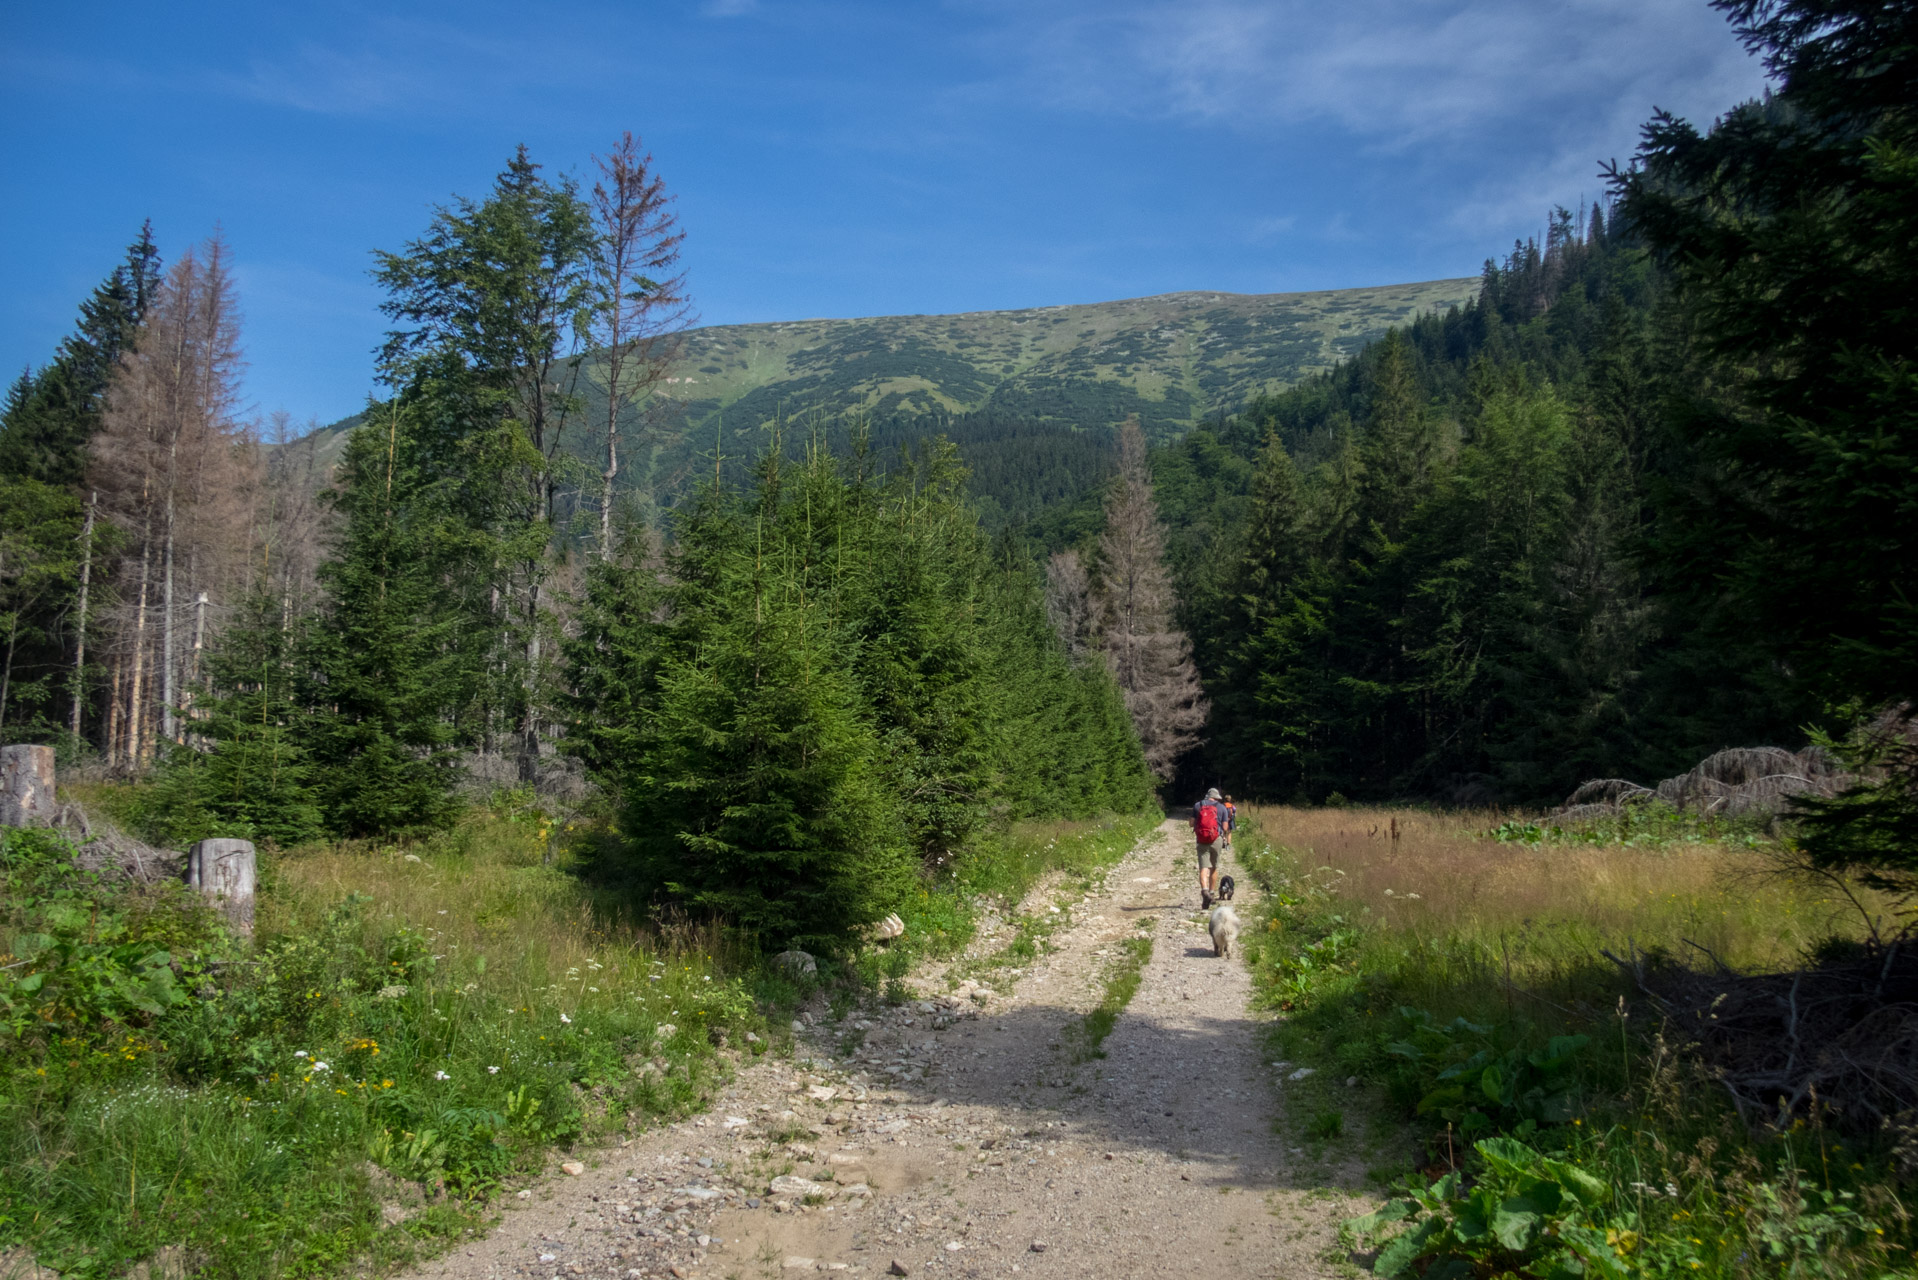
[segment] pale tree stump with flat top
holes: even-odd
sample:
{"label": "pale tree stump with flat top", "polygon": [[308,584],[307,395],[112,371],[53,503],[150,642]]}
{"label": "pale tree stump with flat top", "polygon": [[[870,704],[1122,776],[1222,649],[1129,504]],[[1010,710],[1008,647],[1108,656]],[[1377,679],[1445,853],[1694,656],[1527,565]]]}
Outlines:
{"label": "pale tree stump with flat top", "polygon": [[232,926],[242,933],[251,933],[254,919],[254,904],[257,879],[257,859],[255,847],[250,841],[231,838],[216,838],[198,841],[188,852],[187,885],[206,895],[209,901],[223,912]]}

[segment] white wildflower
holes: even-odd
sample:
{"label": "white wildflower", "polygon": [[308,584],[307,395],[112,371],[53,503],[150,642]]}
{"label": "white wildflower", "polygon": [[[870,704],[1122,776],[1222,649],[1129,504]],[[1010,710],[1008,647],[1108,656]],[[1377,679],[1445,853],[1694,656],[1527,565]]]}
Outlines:
{"label": "white wildflower", "polygon": [[434,1073],[434,1080],[443,1081],[450,1079],[450,1075],[442,1070],[439,1070]]}
{"label": "white wildflower", "polygon": [[306,1051],[295,1051],[294,1056],[297,1058],[306,1058],[310,1056]]}
{"label": "white wildflower", "polygon": [[312,1071],[317,1072],[324,1072],[330,1070],[329,1066],[324,1061],[313,1061]]}
{"label": "white wildflower", "polygon": [[496,1066],[489,1066],[487,1069],[489,1074],[496,1074],[500,1071],[500,1067]]}
{"label": "white wildflower", "polygon": [[560,1021],[566,1024],[570,1024],[572,1021],[569,1016],[562,1012],[560,1015]]}

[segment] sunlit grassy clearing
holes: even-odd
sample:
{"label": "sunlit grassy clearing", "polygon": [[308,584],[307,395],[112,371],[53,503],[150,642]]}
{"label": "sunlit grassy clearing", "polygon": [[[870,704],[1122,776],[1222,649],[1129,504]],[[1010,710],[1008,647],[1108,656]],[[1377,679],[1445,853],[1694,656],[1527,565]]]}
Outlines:
{"label": "sunlit grassy clearing", "polygon": [[[1779,847],[1762,841],[1698,842],[1677,823],[1670,839],[1636,839],[1632,844],[1509,844],[1490,838],[1494,814],[1433,815],[1405,811],[1264,809],[1247,813],[1239,845],[1248,869],[1271,888],[1245,951],[1263,1001],[1276,1011],[1274,1056],[1303,1059],[1321,1074],[1286,1086],[1287,1108],[1303,1139],[1341,1141],[1330,1104],[1355,1100],[1336,1082],[1355,1077],[1381,1106],[1381,1124],[1366,1130],[1378,1180],[1425,1189],[1436,1173],[1458,1164],[1472,1180],[1491,1177],[1472,1144],[1496,1131],[1515,1136],[1535,1172],[1555,1157],[1600,1178],[1603,1202],[1566,1221],[1625,1274],[1743,1277],[1910,1275],[1909,1222],[1888,1141],[1826,1131],[1824,1115],[1789,1117],[1780,1129],[1735,1113],[1715,1080],[1603,949],[1710,966],[1701,946],[1736,967],[1796,966],[1821,939],[1864,932],[1856,909],[1780,872]],[[1528,1253],[1484,1244],[1482,1263],[1530,1275],[1555,1236]],[[1867,910],[1889,905],[1860,891]]]}
{"label": "sunlit grassy clearing", "polygon": [[1779,873],[1776,859],[1741,845],[1679,841],[1634,845],[1500,843],[1485,835],[1498,821],[1491,813],[1440,814],[1386,809],[1299,809],[1249,806],[1246,815],[1264,837],[1295,852],[1302,875],[1313,879],[1396,946],[1436,947],[1521,982],[1552,980],[1594,963],[1600,949],[1663,948],[1675,954],[1705,948],[1737,968],[1791,964],[1824,937],[1855,934],[1862,926],[1855,909],[1843,898]]}

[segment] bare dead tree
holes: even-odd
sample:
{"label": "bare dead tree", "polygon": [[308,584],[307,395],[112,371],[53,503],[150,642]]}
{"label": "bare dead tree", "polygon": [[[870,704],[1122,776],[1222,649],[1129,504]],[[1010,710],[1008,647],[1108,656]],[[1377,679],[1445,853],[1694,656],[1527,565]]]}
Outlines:
{"label": "bare dead tree", "polygon": [[255,589],[279,594],[282,631],[290,630],[294,618],[304,614],[317,589],[317,569],[322,557],[327,511],[318,498],[328,479],[317,449],[318,420],[311,420],[296,430],[289,414],[282,410],[270,414],[265,429],[266,453],[254,543]]}
{"label": "bare dead tree", "polygon": [[107,516],[131,535],[121,574],[135,584],[132,616],[113,619],[129,673],[124,733],[117,734],[129,768],[150,760],[157,741],[152,731],[156,718],[163,738],[181,740],[177,711],[183,705],[191,653],[180,641],[185,614],[180,600],[225,594],[245,549],[258,455],[250,430],[235,417],[239,399],[239,314],[225,244],[217,235],[176,262],[157,291],[141,331],[114,382],[91,476]]}
{"label": "bare dead tree", "polygon": [[1048,617],[1074,663],[1083,662],[1096,643],[1094,602],[1090,580],[1078,551],[1069,549],[1052,554],[1047,564],[1046,603]]}
{"label": "bare dead tree", "polygon": [[90,493],[81,537],[82,555],[76,610],[76,640],[69,717],[70,734],[77,740],[81,735],[83,705],[85,701],[85,661],[95,528],[98,509],[98,490]]}
{"label": "bare dead tree", "polygon": [[1187,636],[1173,622],[1173,587],[1164,559],[1165,532],[1156,510],[1144,436],[1136,417],[1121,427],[1121,471],[1106,507],[1106,522],[1099,546],[1104,651],[1122,690],[1153,774],[1162,779],[1170,777],[1179,758],[1201,741],[1199,731],[1209,714]]}
{"label": "bare dead tree", "polygon": [[677,355],[679,337],[692,320],[684,273],[675,274],[684,238],[662,181],[654,171],[651,154],[642,154],[638,140],[628,130],[608,155],[594,157],[601,176],[592,189],[592,203],[601,245],[596,271],[601,298],[592,336],[601,350],[599,369],[605,388],[606,461],[602,476],[599,517],[599,545],[602,558],[612,555],[612,518],[622,422],[629,409],[648,403]]}

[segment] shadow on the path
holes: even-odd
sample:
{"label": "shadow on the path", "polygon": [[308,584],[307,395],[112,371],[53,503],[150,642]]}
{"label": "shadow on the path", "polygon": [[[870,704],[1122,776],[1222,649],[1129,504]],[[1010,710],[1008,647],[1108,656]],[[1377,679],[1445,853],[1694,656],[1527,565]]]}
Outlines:
{"label": "shadow on the path", "polygon": [[[1073,1062],[1079,1018],[1055,1006],[1024,1005],[948,1033],[939,1074],[911,1084],[875,1083],[936,1124],[934,1102],[1032,1112],[1025,1136],[1037,1140],[1070,1133],[1121,1160],[1129,1153],[1153,1151],[1190,1162],[1190,1181],[1239,1188],[1307,1189],[1341,1185],[1333,1170],[1290,1154],[1287,1142],[1275,1129],[1279,1098],[1262,1058],[1257,1027],[1246,1018],[1201,1016],[1172,1023],[1129,1008],[1104,1044],[1104,1056],[1084,1063]],[[1185,953],[1211,961],[1210,947]],[[1210,975],[1199,969],[1188,980],[1201,984]]]}

